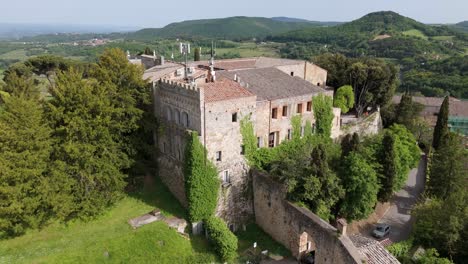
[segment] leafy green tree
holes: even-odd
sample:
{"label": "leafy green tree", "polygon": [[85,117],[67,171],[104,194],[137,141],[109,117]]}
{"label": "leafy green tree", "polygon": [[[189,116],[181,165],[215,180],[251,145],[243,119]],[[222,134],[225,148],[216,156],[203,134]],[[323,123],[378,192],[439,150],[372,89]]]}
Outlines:
{"label": "leafy green tree", "polygon": [[360,142],[359,135],[356,133],[351,134],[353,135],[349,134],[345,135],[341,142],[342,153],[342,157],[345,157],[350,153],[358,150]]}
{"label": "leafy green tree", "polygon": [[111,129],[116,141],[118,141],[124,151],[131,159],[135,161],[133,168],[139,170],[134,166],[140,166],[146,164],[151,164],[152,159],[153,131],[155,131],[158,125],[157,121],[152,114],[151,87],[143,78],[143,69],[137,65],[133,65],[129,63],[123,50],[116,48],[106,49],[99,59],[98,63],[90,70],[90,76],[98,80],[99,84],[106,87],[113,109],[112,119],[116,121]]}
{"label": "leafy green tree", "polygon": [[379,187],[377,179],[377,175],[373,168],[368,163],[364,157],[352,151],[345,159],[344,163],[345,171],[341,179],[345,193],[344,200],[341,206],[340,213],[349,220],[359,220],[367,217],[372,212],[374,207],[377,202],[377,195]]}
{"label": "leafy green tree", "polygon": [[378,196],[379,200],[385,202],[389,200],[392,196],[395,189],[397,174],[400,167],[399,161],[396,155],[397,150],[396,149],[395,137],[390,133],[385,133],[382,141],[383,151],[381,155],[382,167],[382,172],[380,176],[379,183],[381,187],[379,191]]}
{"label": "leafy green tree", "polygon": [[198,47],[194,49],[194,61],[200,61],[200,47],[199,49]]}
{"label": "leafy green tree", "polygon": [[339,88],[338,89],[335,96],[334,103],[334,107],[336,107],[340,108],[342,113],[348,113],[351,108],[353,108],[354,104],[354,94],[353,89],[350,85],[346,85]]}
{"label": "leafy green tree", "polygon": [[347,70],[348,82],[353,88],[355,95],[355,107],[358,116],[361,116],[364,111],[367,107],[385,106],[390,103],[392,97],[396,89],[398,72],[397,68],[380,60],[372,59],[362,59],[352,64]]}
{"label": "leafy green tree", "polygon": [[449,139],[443,139],[441,144],[433,156],[430,166],[430,172],[428,186],[428,193],[436,197],[443,199],[447,198],[452,193],[466,188],[468,179],[468,170],[466,166],[468,161],[466,152],[463,147],[462,140],[457,134],[450,133],[445,136]]}
{"label": "leafy green tree", "polygon": [[211,217],[205,220],[205,227],[209,236],[210,240],[214,246],[215,251],[216,251],[223,261],[229,261],[234,259],[237,255],[238,240],[236,236],[229,230],[226,224],[222,219],[215,217]]}
{"label": "leafy green tree", "polygon": [[443,256],[447,256],[461,260],[466,259],[466,249],[468,244],[465,239],[466,228],[468,225],[468,195],[465,190],[460,190],[452,193],[444,200],[437,198],[430,199],[423,203],[417,205],[414,210],[414,214],[416,221],[414,227],[414,234],[416,242],[426,247],[437,249]]}
{"label": "leafy green tree", "polygon": [[[324,144],[319,144],[313,151],[311,155],[311,159],[309,167],[307,168],[305,177],[309,178],[303,183],[306,185],[304,194],[307,198],[305,201],[315,213],[317,213],[322,218],[326,220],[330,219],[331,215],[331,209],[339,199],[343,196],[344,192],[340,184],[339,179],[333,171],[329,168],[326,150]],[[315,190],[316,194],[314,198],[308,191]]]}
{"label": "leafy green tree", "polygon": [[416,264],[453,264],[453,262],[449,259],[441,257],[439,257],[439,254],[436,249],[432,248],[431,248],[429,249],[428,249],[420,256],[415,260]]}
{"label": "leafy green tree", "polygon": [[4,103],[0,105],[0,237],[22,234],[26,228],[36,228],[46,220],[47,215],[47,207],[44,202],[43,190],[46,170],[49,160],[51,145],[50,129],[44,119],[41,105],[35,100],[20,96],[3,94],[2,99]]}
{"label": "leafy green tree", "polygon": [[115,119],[115,111],[107,87],[100,84],[94,80],[86,80],[82,78],[82,74],[73,69],[67,72],[59,73],[56,78],[55,86],[49,90],[53,98],[46,103],[46,115],[53,129],[54,142],[52,156],[53,163],[51,167],[51,175],[58,181],[51,184],[64,183],[64,186],[53,186],[48,190],[64,190],[59,194],[69,198],[66,202],[55,199],[53,192],[49,194],[49,201],[52,207],[57,209],[56,214],[64,216],[78,215],[82,217],[92,216],[101,212],[103,208],[115,202],[120,196],[125,185],[125,175],[122,171],[130,167],[131,162],[127,154],[123,152],[118,140],[121,135],[115,133],[114,127],[124,126],[119,119]]}
{"label": "leafy green tree", "polygon": [[446,138],[449,132],[448,126],[449,104],[449,98],[450,97],[446,96],[440,108],[435,128],[434,127],[433,142],[432,146],[436,149],[438,149],[441,144],[443,139]]}
{"label": "leafy green tree", "polygon": [[207,158],[206,149],[199,141],[197,132],[192,132],[188,139],[185,152],[184,170],[186,194],[187,195],[189,220],[195,222],[210,218],[214,213],[218,201],[219,181],[216,168]]}
{"label": "leafy green tree", "polygon": [[70,60],[66,59],[62,57],[51,55],[40,55],[42,56],[33,57],[29,59],[25,62],[26,65],[30,65],[34,74],[38,75],[45,75],[52,85],[52,81],[51,76],[55,74],[59,71],[64,71],[68,70],[71,66],[75,64]]}
{"label": "leafy green tree", "polygon": [[325,137],[330,137],[331,135],[332,122],[334,117],[333,110],[333,102],[332,97],[321,94],[320,95],[313,97],[313,108],[314,116],[316,124],[316,133]]}
{"label": "leafy green tree", "polygon": [[422,111],[423,107],[422,105],[413,101],[411,95],[407,93],[402,95],[401,100],[399,104],[396,109],[395,118],[395,122],[403,125],[414,133],[416,134],[417,130],[417,123],[419,119],[419,113]]}

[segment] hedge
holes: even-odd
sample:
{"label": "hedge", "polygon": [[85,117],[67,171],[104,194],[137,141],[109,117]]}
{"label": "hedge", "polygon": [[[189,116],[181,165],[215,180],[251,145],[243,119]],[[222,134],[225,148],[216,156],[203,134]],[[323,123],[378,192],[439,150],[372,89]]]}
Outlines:
{"label": "hedge", "polygon": [[238,240],[236,236],[229,230],[226,224],[222,219],[215,217],[209,217],[205,222],[205,228],[217,254],[221,257],[223,261],[228,261],[234,259],[237,255],[237,250]]}

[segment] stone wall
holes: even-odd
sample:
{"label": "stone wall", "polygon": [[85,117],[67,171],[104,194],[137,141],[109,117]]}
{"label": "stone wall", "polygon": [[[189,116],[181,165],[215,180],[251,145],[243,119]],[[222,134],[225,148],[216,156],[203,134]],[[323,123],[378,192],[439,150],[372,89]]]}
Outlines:
{"label": "stone wall", "polygon": [[[261,147],[268,147],[268,142],[269,134],[275,132],[275,146],[280,144],[283,140],[287,140],[288,136],[288,130],[292,131],[291,120],[293,116],[298,115],[298,104],[302,104],[302,112],[300,113],[302,121],[302,125],[305,129],[306,122],[310,121],[313,126],[315,122],[313,111],[313,105],[311,105],[311,111],[307,111],[307,103],[310,102],[313,104],[313,97],[318,94],[308,94],[305,95],[268,101],[259,101],[256,105],[256,112],[255,133],[257,137],[260,137],[262,143]],[[340,131],[340,122],[339,122],[341,113],[338,109],[334,109],[334,117],[332,129],[334,131]],[[277,119],[272,118],[272,109],[277,108]],[[287,106],[287,115],[283,117],[283,107]],[[323,94],[330,96],[333,96],[333,91],[327,91]]]}
{"label": "stone wall", "polygon": [[[383,129],[382,120],[380,113],[380,111],[376,111],[368,116],[359,119],[355,119],[348,123],[343,123],[339,131],[340,132],[331,137],[336,138],[340,138],[348,134],[358,133],[360,137],[363,137],[377,134]],[[346,119],[344,116],[342,121]],[[338,131],[334,131],[335,133]]]}
{"label": "stone wall", "polygon": [[[218,205],[216,211],[216,215],[224,219],[232,229],[236,229],[243,223],[253,216],[253,211],[251,185],[250,177],[248,177],[249,168],[245,159],[242,153],[242,136],[240,132],[240,123],[243,118],[246,117],[253,121],[255,120],[255,106],[256,96],[241,98],[206,103],[204,107],[205,117],[204,123],[205,137],[202,142],[204,142],[208,152],[208,158],[216,165],[222,185],[219,196]],[[217,160],[217,152],[221,153],[221,160]],[[226,172],[229,179],[223,178]],[[233,121],[233,113],[235,116],[235,121]]]}
{"label": "stone wall", "polygon": [[183,163],[186,141],[187,131],[197,131],[200,135],[202,131],[202,122],[201,124],[202,113],[201,108],[203,95],[203,91],[195,87],[165,80],[161,80],[154,85],[155,114],[161,125],[160,130],[155,132],[155,138],[157,143],[159,176],[164,183],[179,201],[182,205],[187,206],[187,202],[185,192],[185,184],[183,172]]}
{"label": "stone wall", "polygon": [[274,181],[267,175],[257,171],[252,170],[254,194],[254,207],[256,223],[266,232],[276,240],[290,250],[293,256],[299,259],[308,252],[315,251],[315,263],[337,264],[364,263],[365,259],[360,255],[357,249],[346,235],[340,235],[336,228],[335,228],[308,210],[297,206],[291,203],[286,200],[286,191],[284,186]]}

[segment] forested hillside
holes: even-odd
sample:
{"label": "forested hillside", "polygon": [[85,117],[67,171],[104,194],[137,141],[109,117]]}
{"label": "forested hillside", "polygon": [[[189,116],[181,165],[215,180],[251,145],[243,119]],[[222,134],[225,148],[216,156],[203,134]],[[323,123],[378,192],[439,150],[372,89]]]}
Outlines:
{"label": "forested hillside", "polygon": [[372,13],[354,21],[333,27],[310,28],[292,31],[274,36],[268,39],[278,42],[282,42],[287,45],[281,49],[281,56],[298,59],[312,59],[318,55],[329,52],[334,53],[341,53],[351,57],[369,56],[382,58],[389,62],[399,64],[403,74],[401,89],[421,93],[428,96],[442,96],[448,91],[454,96],[468,98],[468,87],[464,73],[452,72],[447,68],[441,70],[445,61],[458,65],[464,65],[467,61],[465,55],[468,51],[468,35],[452,28],[445,26],[432,26],[424,24],[390,11]]}
{"label": "forested hillside", "polygon": [[269,35],[280,34],[292,30],[310,27],[320,25],[317,23],[293,21],[295,22],[289,22],[260,17],[230,17],[228,18],[195,20],[179,22],[170,24],[160,29],[154,29],[150,28],[141,30],[127,35],[126,38],[131,39],[141,39],[168,38],[189,38],[200,37],[222,39],[242,39],[263,38]]}

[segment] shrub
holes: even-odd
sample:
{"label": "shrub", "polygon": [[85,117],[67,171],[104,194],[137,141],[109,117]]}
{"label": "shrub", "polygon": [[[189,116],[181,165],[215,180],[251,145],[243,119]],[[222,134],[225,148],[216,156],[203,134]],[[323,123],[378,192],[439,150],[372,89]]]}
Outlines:
{"label": "shrub", "polygon": [[238,240],[236,236],[229,230],[226,224],[222,219],[215,217],[209,217],[205,222],[205,227],[209,236],[210,240],[213,245],[216,252],[221,257],[223,261],[228,261],[234,259],[237,255],[237,250]]}
{"label": "shrub", "polygon": [[341,86],[337,91],[336,96],[334,102],[334,106],[340,108],[342,112],[343,113],[347,113],[354,105],[355,100],[352,86],[348,85],[344,85],[346,86]]}

